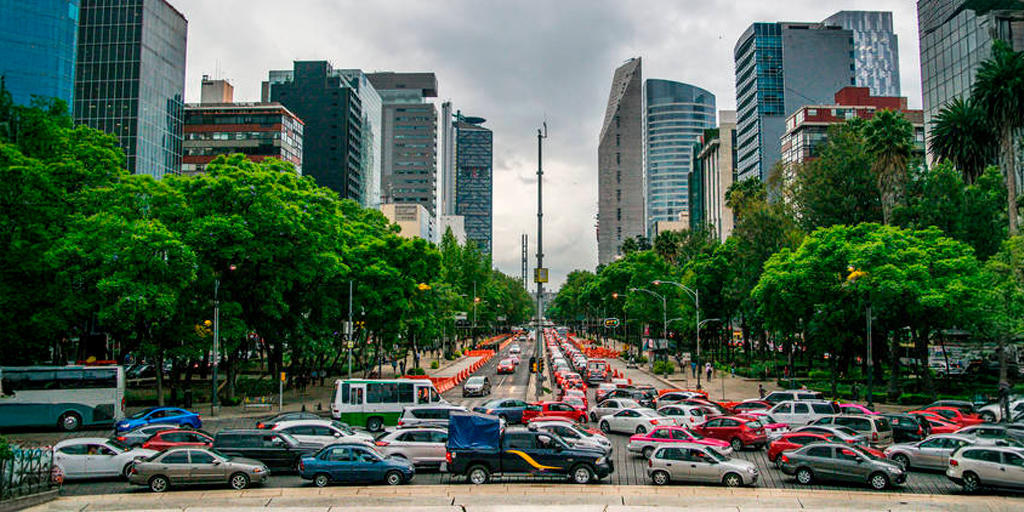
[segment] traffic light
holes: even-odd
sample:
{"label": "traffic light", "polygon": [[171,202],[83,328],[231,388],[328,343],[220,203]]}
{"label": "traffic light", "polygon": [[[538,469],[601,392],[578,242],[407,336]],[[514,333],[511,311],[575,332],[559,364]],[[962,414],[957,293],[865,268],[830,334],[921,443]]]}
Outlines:
{"label": "traffic light", "polygon": [[529,362],[530,368],[531,373],[537,373],[537,363],[536,365],[537,360],[535,356],[531,356]]}

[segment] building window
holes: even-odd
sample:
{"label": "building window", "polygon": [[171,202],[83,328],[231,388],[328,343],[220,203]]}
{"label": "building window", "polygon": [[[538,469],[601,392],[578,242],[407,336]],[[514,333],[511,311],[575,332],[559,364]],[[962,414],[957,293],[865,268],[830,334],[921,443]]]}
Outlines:
{"label": "building window", "polygon": [[617,208],[617,220],[620,221],[622,220],[621,208]]}
{"label": "building window", "polygon": [[616,133],[615,137],[616,139],[616,147],[619,147],[620,145],[620,134]]}
{"label": "building window", "polygon": [[616,164],[619,165],[621,164],[621,155],[620,153],[616,153]]}
{"label": "building window", "polygon": [[620,118],[617,114],[615,117],[615,123],[617,130],[620,126]]}
{"label": "building window", "polygon": [[616,183],[619,184],[621,183],[621,170],[617,170],[616,173]]}
{"label": "building window", "polygon": [[617,189],[616,192],[616,199],[617,201],[621,201],[621,189]]}

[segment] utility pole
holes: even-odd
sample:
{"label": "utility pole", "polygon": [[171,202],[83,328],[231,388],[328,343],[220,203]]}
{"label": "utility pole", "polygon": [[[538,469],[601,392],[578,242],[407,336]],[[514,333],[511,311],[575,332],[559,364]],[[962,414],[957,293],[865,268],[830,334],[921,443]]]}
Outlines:
{"label": "utility pole", "polygon": [[[537,176],[538,180],[537,219],[537,274],[535,279],[537,283],[537,307],[536,316],[537,320],[536,339],[538,359],[538,369],[543,366],[545,345],[543,338],[543,281],[546,276],[542,275],[545,271],[543,264],[543,230],[542,185],[543,176],[542,163],[542,149],[543,139],[547,138],[547,131],[546,122],[543,122],[543,130],[537,129],[538,160]],[[543,386],[544,380],[543,371],[538,371],[536,391],[538,400],[543,394]]]}
{"label": "utility pole", "polygon": [[[218,295],[220,282],[219,277],[215,278],[214,303],[213,338],[212,369],[212,380],[213,384],[211,398],[211,416],[217,416],[219,412],[218,387],[219,338],[219,297]],[[163,371],[159,367],[156,371]]]}
{"label": "utility pole", "polygon": [[522,247],[521,254],[521,277],[523,286],[528,290],[528,280],[527,276],[528,270],[528,235],[524,233],[521,237],[521,243]]}
{"label": "utility pole", "polygon": [[872,309],[870,301],[866,308],[867,323],[866,327],[867,363],[867,407],[873,410],[873,391],[874,369],[873,354],[872,331]]}
{"label": "utility pole", "polygon": [[353,314],[353,281],[350,279],[349,286],[349,297],[348,312],[347,337],[346,335],[348,351],[348,379],[352,380],[352,354],[354,341],[353,338],[354,333]]}

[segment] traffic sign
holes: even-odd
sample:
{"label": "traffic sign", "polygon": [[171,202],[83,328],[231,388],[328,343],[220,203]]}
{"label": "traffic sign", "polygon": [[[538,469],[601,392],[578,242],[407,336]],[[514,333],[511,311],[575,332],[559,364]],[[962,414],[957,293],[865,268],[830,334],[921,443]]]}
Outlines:
{"label": "traffic sign", "polygon": [[549,282],[548,275],[548,270],[550,269],[544,268],[534,268],[534,283],[545,283]]}
{"label": "traffic sign", "polygon": [[604,324],[606,328],[614,328],[619,326],[620,322],[618,318],[607,318],[604,320]]}

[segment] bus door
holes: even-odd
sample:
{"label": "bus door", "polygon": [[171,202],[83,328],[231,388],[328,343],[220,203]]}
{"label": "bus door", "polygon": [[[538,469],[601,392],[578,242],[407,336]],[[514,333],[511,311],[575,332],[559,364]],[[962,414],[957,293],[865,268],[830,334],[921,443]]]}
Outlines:
{"label": "bus door", "polygon": [[348,411],[354,413],[360,413],[364,411],[365,398],[366,394],[366,383],[351,383],[349,386],[349,390]]}
{"label": "bus door", "polygon": [[416,404],[420,405],[443,402],[443,400],[431,383],[427,382],[428,383],[421,384],[417,383],[415,387],[416,397]]}

